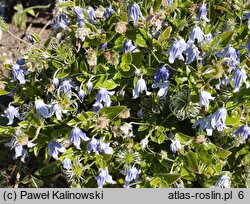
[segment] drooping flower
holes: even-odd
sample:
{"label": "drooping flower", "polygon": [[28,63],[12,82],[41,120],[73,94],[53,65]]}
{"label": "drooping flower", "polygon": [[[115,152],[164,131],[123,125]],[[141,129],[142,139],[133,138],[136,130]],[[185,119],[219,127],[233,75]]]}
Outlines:
{"label": "drooping flower", "polygon": [[93,87],[93,83],[89,80],[86,84],[87,90],[88,88],[88,90],[89,95],[92,91]]}
{"label": "drooping flower", "polygon": [[169,79],[169,70],[164,66],[160,66],[157,70],[155,74],[154,75],[154,81],[155,79],[154,83],[164,82],[165,81]]}
{"label": "drooping flower", "polygon": [[78,21],[79,20],[83,20],[84,18],[84,16],[82,8],[79,6],[75,6],[74,9],[75,13],[76,13]]}
{"label": "drooping flower", "polygon": [[62,120],[62,115],[63,113],[67,113],[68,112],[62,109],[62,107],[57,103],[59,102],[52,102],[52,104],[51,115],[55,114],[55,115],[57,119],[58,120]]}
{"label": "drooping flower", "polygon": [[5,112],[5,115],[4,116],[8,118],[9,122],[8,121],[7,125],[12,125],[14,121],[14,117],[18,118],[20,120],[22,119],[19,112],[19,108],[17,107],[15,107],[11,105],[9,105]]}
{"label": "drooping flower", "polygon": [[72,164],[71,160],[67,157],[62,160],[62,164],[64,169],[68,170],[72,169]]}
{"label": "drooping flower", "polygon": [[101,169],[99,172],[98,176],[95,176],[96,182],[97,180],[98,188],[102,188],[105,183],[116,184],[116,183],[117,182],[113,181],[112,176],[109,175],[108,168],[104,169]]}
{"label": "drooping flower", "polygon": [[159,98],[163,97],[161,98],[166,99],[166,96],[169,89],[170,83],[169,81],[163,81],[165,82],[158,83],[154,83],[152,86],[152,88],[160,88],[157,94]]}
{"label": "drooping flower", "polygon": [[40,99],[36,99],[35,102],[35,108],[38,115],[39,116],[41,116],[45,118],[50,118],[52,114],[51,109],[51,105],[48,105],[43,102],[44,101]]}
{"label": "drooping flower", "polygon": [[98,146],[100,142],[98,142],[100,141],[94,138],[93,138],[91,139],[90,139],[88,143],[87,148],[88,153],[92,152],[93,150],[94,153],[98,153]]}
{"label": "drooping flower", "polygon": [[146,93],[146,95],[150,95],[151,93],[152,92],[148,92],[147,89],[146,83],[144,79],[142,78],[138,79],[138,80],[135,87],[133,91],[133,99],[135,99],[139,97],[139,94],[145,91]]}
{"label": "drooping flower", "polygon": [[140,9],[139,5],[135,2],[133,4],[129,6],[128,11],[128,21],[132,21],[131,20],[135,23],[133,24],[137,24],[137,21],[138,23],[140,17],[144,18],[143,17],[143,16]]}
{"label": "drooping flower", "polygon": [[249,88],[249,83],[246,81],[247,77],[246,71],[243,68],[239,69],[241,68],[237,68],[233,74],[230,79],[230,81],[233,80],[234,82],[234,88],[233,92],[238,92],[242,84],[243,81],[245,83],[247,88]]}
{"label": "drooping flower", "polygon": [[61,91],[69,98],[71,98],[72,90],[72,88],[77,89],[77,86],[72,81],[68,79],[64,79],[64,81],[63,79],[58,89],[59,93]]}
{"label": "drooping flower", "polygon": [[19,84],[25,84],[26,82],[24,74],[27,74],[27,72],[24,66],[24,60],[18,60],[17,63],[12,66],[12,67],[13,80],[11,81],[15,81],[17,80],[21,83]]}
{"label": "drooping flower", "polygon": [[169,51],[169,63],[172,64],[173,64],[176,58],[180,60],[184,61],[184,58],[182,54],[186,49],[187,47],[187,45],[184,39],[178,39],[180,40],[175,40],[172,44]]}
{"label": "drooping flower", "polygon": [[138,112],[137,110],[137,117],[142,118],[144,114],[143,110],[141,108]]}
{"label": "drooping flower", "polygon": [[235,49],[232,45],[229,45],[228,47],[223,50],[225,51],[215,54],[219,57],[221,57],[225,59],[225,63],[229,64],[230,68],[228,71],[229,72],[231,72],[231,70],[239,65],[240,61],[240,55],[239,51]]}
{"label": "drooping flower", "polygon": [[242,125],[244,126],[240,126],[233,134],[233,136],[240,136],[242,137],[242,141],[245,143],[248,138],[250,134],[250,127],[247,125]]}
{"label": "drooping flower", "polygon": [[89,139],[86,135],[86,133],[85,133],[78,127],[74,127],[71,131],[71,133],[69,139],[68,138],[67,142],[73,142],[75,147],[80,150],[81,149],[80,146],[81,140],[86,141],[90,140]]}
{"label": "drooping flower", "polygon": [[111,6],[109,6],[109,8],[108,6],[104,15],[107,20],[113,13],[114,12]]}
{"label": "drooping flower", "polygon": [[137,169],[137,168],[133,166],[133,167],[128,170],[126,174],[125,180],[125,184],[122,186],[126,188],[129,187],[130,182],[134,180],[136,181],[134,182],[137,182],[139,177],[139,175],[141,172],[141,171]]}
{"label": "drooping flower", "polygon": [[112,147],[108,146],[111,144],[103,142],[99,142],[98,146],[97,147],[98,152],[100,153],[109,154],[113,154],[113,152],[114,152]]}
{"label": "drooping flower", "polygon": [[56,29],[60,28],[64,30],[67,29],[68,25],[70,22],[70,21],[66,15],[64,14],[60,14],[56,16],[53,20],[51,24],[52,29],[53,28],[57,28]]}
{"label": "drooping flower", "polygon": [[212,116],[211,121],[211,125],[213,129],[217,129],[220,132],[222,132],[225,127],[226,127],[225,123],[227,112],[227,111],[224,107],[220,107]]}
{"label": "drooping flower", "polygon": [[59,153],[64,153],[66,150],[66,148],[64,147],[59,143],[55,141],[50,141],[52,142],[49,142],[48,146],[49,150],[48,154],[54,158],[56,160],[58,160],[58,153],[61,152]]}
{"label": "drooping flower", "polygon": [[78,96],[81,102],[83,102],[85,98],[86,94],[84,90],[82,89],[80,89],[79,93],[78,91]]}
{"label": "drooping flower", "polygon": [[200,51],[198,49],[193,43],[194,42],[190,41],[187,44],[187,48],[184,52],[185,56],[186,54],[186,59],[185,63],[188,64],[192,63],[195,60],[199,60],[203,59],[199,56]]}
{"label": "drooping flower", "polygon": [[136,51],[136,47],[133,45],[131,40],[129,39],[127,40],[125,41],[127,42],[125,42],[123,47],[122,47],[120,51],[124,51],[125,53],[130,52],[135,52]]}
{"label": "drooping flower", "polygon": [[175,0],[166,0],[168,6],[169,5],[173,5],[174,1]]}
{"label": "drooping flower", "polygon": [[210,93],[206,91],[202,90],[200,92],[200,104],[205,106],[207,111],[208,109],[210,100],[214,100],[215,98],[216,97],[212,97]]}
{"label": "drooping flower", "polygon": [[199,125],[199,129],[198,129],[201,134],[202,134],[202,133],[205,129],[207,133],[207,136],[212,136],[213,130],[213,126],[212,128],[211,121],[212,115],[210,115],[206,118],[201,118],[196,121],[195,122],[192,126],[192,128],[197,128],[195,127]]}
{"label": "drooping flower", "polygon": [[207,17],[207,8],[205,3],[203,1],[202,6],[201,4],[198,10],[198,18],[197,16],[198,19],[196,20],[201,21],[203,18],[204,21],[209,22],[210,21]]}
{"label": "drooping flower", "polygon": [[222,175],[218,180],[215,185],[215,188],[230,188],[231,182],[231,181],[230,177],[226,175]]}
{"label": "drooping flower", "polygon": [[60,82],[58,78],[53,78],[53,84],[55,88],[58,88]]}
{"label": "drooping flower", "polygon": [[178,152],[181,148],[182,147],[180,141],[177,139],[173,140],[172,141],[172,142],[170,146],[170,150],[174,153]]}
{"label": "drooping flower", "polygon": [[100,105],[101,104],[103,103],[101,102],[106,103],[104,104],[108,107],[110,107],[111,103],[110,95],[114,95],[115,92],[113,91],[107,91],[107,89],[105,88],[100,88],[98,91],[96,98],[96,101],[94,105],[93,106],[95,107]]}
{"label": "drooping flower", "polygon": [[94,9],[93,8],[89,6],[87,10],[87,14],[88,12],[90,22],[93,24],[96,18]]}
{"label": "drooping flower", "polygon": [[198,43],[202,43],[204,41],[205,35],[199,26],[196,25],[193,29],[190,35],[189,36],[189,41],[195,42],[195,39],[197,39]]}

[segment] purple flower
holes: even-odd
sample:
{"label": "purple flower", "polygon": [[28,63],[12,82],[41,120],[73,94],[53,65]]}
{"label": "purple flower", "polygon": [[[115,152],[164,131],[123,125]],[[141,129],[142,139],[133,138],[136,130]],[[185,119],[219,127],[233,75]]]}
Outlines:
{"label": "purple flower", "polygon": [[83,102],[85,98],[86,94],[84,90],[82,89],[80,89],[79,93],[78,91],[78,96],[81,102]]}
{"label": "purple flower", "polygon": [[98,153],[98,146],[100,142],[98,142],[100,141],[94,138],[93,138],[91,139],[90,139],[88,143],[87,148],[88,153],[92,152],[93,150],[94,153]]}
{"label": "purple flower", "polygon": [[135,180],[135,182],[137,182],[139,177],[139,174],[142,172],[135,167],[133,167],[129,169],[126,174],[125,180],[125,184],[122,186],[126,188],[130,186],[129,185],[131,181]]}
{"label": "purple flower", "polygon": [[187,44],[187,48],[184,52],[184,54],[185,54],[187,58],[186,57],[186,62],[184,63],[188,64],[192,63],[195,60],[201,60],[201,57],[199,55],[200,51],[198,49],[193,43],[194,42],[190,41]]}
{"label": "purple flower", "polygon": [[107,91],[107,89],[105,88],[100,88],[98,91],[96,98],[96,101],[94,105],[92,106],[96,106],[95,107],[100,105],[103,101],[105,103],[107,107],[110,107],[111,103],[110,95],[113,95],[114,93],[114,91],[110,92],[112,91]]}
{"label": "purple flower", "polygon": [[77,87],[72,81],[68,79],[64,79],[61,83],[59,88],[58,90],[63,92],[68,98],[71,98],[72,88],[77,89]]}
{"label": "purple flower", "polygon": [[142,118],[144,114],[143,110],[141,108],[138,112],[137,110],[137,117]]}
{"label": "purple flower", "polygon": [[172,0],[167,0],[166,3],[167,1],[167,5],[173,5],[174,1]]}
{"label": "purple flower", "polygon": [[198,43],[202,43],[204,40],[205,36],[203,32],[199,26],[195,26],[192,31],[189,37],[189,41],[195,42],[195,39],[197,39]]}
{"label": "purple flower", "polygon": [[62,110],[61,106],[57,103],[59,102],[53,102],[52,104],[51,115],[55,114],[57,119],[58,120],[62,120],[62,114],[67,112],[67,111]]}
{"label": "purple flower", "polygon": [[18,118],[20,120],[22,119],[19,113],[19,108],[17,107],[15,107],[11,105],[9,105],[5,112],[5,115],[4,116],[8,118],[9,122],[8,121],[7,125],[12,125],[14,120],[14,117]]}
{"label": "purple flower", "polygon": [[184,58],[182,54],[186,49],[187,47],[187,45],[184,39],[178,39],[180,40],[175,40],[172,44],[169,51],[169,63],[172,64],[173,64],[176,58],[180,60],[184,61]]}
{"label": "purple flower", "polygon": [[226,63],[229,64],[230,68],[228,71],[229,72],[231,72],[232,68],[237,67],[239,65],[240,61],[240,55],[239,51],[238,51],[231,45],[228,46],[228,47],[223,50],[225,51],[215,54],[219,57],[220,57],[224,58]]}
{"label": "purple flower", "polygon": [[175,139],[176,140],[172,140],[172,142],[170,146],[170,150],[174,153],[178,152],[181,148],[181,144],[179,140]]}
{"label": "purple flower", "polygon": [[85,134],[79,127],[74,127],[71,132],[69,139],[68,138],[67,142],[73,142],[75,147],[80,150],[81,148],[80,149],[80,144],[81,140],[87,141],[90,139],[86,136],[86,132]]}
{"label": "purple flower", "polygon": [[81,7],[79,6],[75,6],[74,9],[75,13],[76,13],[78,21],[79,20],[83,20],[84,18],[83,11]]}
{"label": "purple flower", "polygon": [[207,136],[212,136],[213,130],[213,126],[212,128],[211,121],[212,115],[211,115],[206,118],[201,118],[196,121],[195,122],[192,126],[192,128],[196,128],[197,125],[199,125],[199,129],[198,129],[201,134],[202,134],[202,133],[206,128]]}
{"label": "purple flower", "polygon": [[128,9],[128,21],[131,21],[131,19],[134,23],[135,24],[137,23],[140,17],[144,18],[143,17],[139,6],[135,1],[132,6],[131,4]]}
{"label": "purple flower", "polygon": [[162,79],[162,83],[163,82],[169,79],[169,70],[164,66],[160,66],[157,70],[155,74],[154,75],[154,81],[155,79],[154,83],[159,83]]}
{"label": "purple flower", "polygon": [[247,76],[246,72],[243,68],[239,69],[241,68],[237,68],[231,77],[230,80],[234,80],[234,88],[233,92],[238,92],[242,84],[243,81],[245,83],[247,88],[249,88],[249,84],[250,83],[246,82]]}
{"label": "purple flower", "polygon": [[201,90],[200,93],[200,104],[205,106],[208,111],[208,109],[210,100],[214,100],[215,98],[216,97],[212,97],[210,93],[206,91]]}
{"label": "purple flower", "polygon": [[89,95],[92,91],[93,87],[93,83],[89,80],[86,84],[87,90],[88,88],[88,90]]}
{"label": "purple flower", "polygon": [[72,169],[72,163],[70,159],[66,157],[66,159],[65,157],[62,161],[62,164],[64,169],[68,170]]}
{"label": "purple flower", "polygon": [[225,123],[227,112],[227,110],[223,107],[219,108],[212,116],[211,121],[211,125],[213,129],[217,129],[220,132],[222,132],[225,127],[226,127]]}
{"label": "purple flower", "polygon": [[87,12],[89,16],[89,21],[93,24],[96,18],[94,9],[92,7],[88,7]]}
{"label": "purple flower", "polygon": [[48,154],[54,158],[56,160],[58,160],[58,153],[61,152],[59,153],[64,153],[66,151],[65,147],[64,147],[59,143],[54,141],[50,141],[52,142],[49,142],[48,146],[49,150]]}
{"label": "purple flower", "polygon": [[66,15],[64,14],[59,14],[61,15],[57,15],[52,22],[51,27],[56,28],[56,29],[60,28],[64,30],[65,30],[70,22],[70,21]]}
{"label": "purple flower", "polygon": [[97,180],[98,188],[102,188],[105,183],[116,184],[116,183],[109,174],[107,167],[106,169],[101,169],[99,172],[98,176],[95,176],[96,182]]}
{"label": "purple flower", "polygon": [[109,8],[108,6],[104,15],[107,20],[113,13],[114,12],[111,6],[109,6]]}
{"label": "purple flower", "polygon": [[141,78],[139,79],[138,80],[135,87],[133,91],[133,99],[135,99],[139,97],[139,94],[145,91],[147,95],[149,95],[152,93],[147,91],[146,83],[144,79]]}
{"label": "purple flower", "polygon": [[131,40],[129,39],[125,41],[127,42],[124,43],[124,45],[120,51],[124,51],[125,53],[130,52],[135,52],[136,51],[136,47],[133,45]]}
{"label": "purple flower", "polygon": [[103,49],[103,50],[107,49],[108,45],[108,43],[106,42],[101,45],[101,49]]}
{"label": "purple flower", "polygon": [[97,147],[98,152],[106,154],[113,154],[113,148],[109,146],[109,143],[101,142],[100,141]]}
{"label": "purple flower", "polygon": [[60,82],[58,78],[53,78],[53,84],[55,88],[58,88]]}
{"label": "purple flower", "polygon": [[40,99],[36,99],[35,102],[35,108],[38,115],[39,116],[43,116],[45,118],[50,118],[52,115],[51,109],[51,105],[48,105],[43,102],[44,101]]}
{"label": "purple flower", "polygon": [[231,182],[231,181],[230,177],[226,175],[222,175],[218,180],[215,185],[215,188],[230,188]]}
{"label": "purple flower", "polygon": [[23,65],[15,64],[12,66],[12,70],[13,78],[15,78],[11,81],[16,81],[17,79],[20,83],[21,84],[25,84],[26,82],[24,75],[26,72],[27,74],[27,72],[24,66]]}
{"label": "purple flower", "polygon": [[240,126],[233,134],[235,136],[241,136],[244,143],[245,143],[248,138],[248,137],[250,134],[250,127],[247,125],[242,125],[244,126]]}
{"label": "purple flower", "polygon": [[250,56],[250,38],[249,38],[245,47],[246,49],[247,47],[248,53],[249,58]]}
{"label": "purple flower", "polygon": [[207,8],[205,3],[203,2],[202,6],[201,4],[198,10],[198,19],[196,20],[201,21],[201,19],[202,19],[207,22],[211,21],[207,18]]}
{"label": "purple flower", "polygon": [[154,83],[152,86],[152,88],[160,88],[157,94],[159,98],[163,97],[161,98],[166,99],[166,96],[169,89],[170,83],[169,81],[163,81],[165,82],[158,83]]}

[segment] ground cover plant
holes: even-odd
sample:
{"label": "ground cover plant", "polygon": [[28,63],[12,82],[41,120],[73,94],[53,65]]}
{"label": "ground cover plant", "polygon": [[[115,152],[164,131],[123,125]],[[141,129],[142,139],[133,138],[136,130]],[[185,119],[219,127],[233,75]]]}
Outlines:
{"label": "ground cover plant", "polygon": [[[186,1],[177,0],[105,1],[64,1],[60,0],[56,5],[51,34],[45,44],[40,41],[39,35],[32,33],[28,38],[30,45],[20,56],[16,63],[5,62],[3,67],[11,72],[11,77],[1,78],[1,95],[11,99],[3,108],[0,120],[1,154],[1,185],[12,185],[16,187],[109,187],[114,188],[129,187],[144,188],[167,187],[212,187],[222,188],[250,186],[249,122],[250,92],[249,86],[250,44],[249,36],[250,22],[249,1],[238,0]],[[0,23],[2,33],[9,29],[2,19]]]}

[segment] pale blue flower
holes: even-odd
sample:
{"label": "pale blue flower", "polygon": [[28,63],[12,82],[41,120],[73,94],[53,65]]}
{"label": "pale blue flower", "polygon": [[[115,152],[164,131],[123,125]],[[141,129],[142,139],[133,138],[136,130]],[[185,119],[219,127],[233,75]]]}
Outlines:
{"label": "pale blue flower", "polygon": [[72,90],[73,89],[75,89],[76,91],[77,87],[72,81],[68,79],[65,79],[63,80],[62,81],[59,88],[58,87],[58,91],[62,91],[68,98],[71,98]]}
{"label": "pale blue flower", "polygon": [[55,114],[55,115],[57,119],[58,120],[62,120],[62,114],[67,112],[68,111],[64,111],[58,103],[59,102],[53,102],[52,104],[51,115]]}
{"label": "pale blue flower", "polygon": [[207,111],[209,106],[210,100],[214,100],[215,98],[216,97],[212,97],[210,93],[206,91],[202,90],[200,92],[200,104],[205,106]]}
{"label": "pale blue flower", "polygon": [[89,19],[92,24],[93,24],[96,18],[94,9],[92,7],[88,7],[88,9],[86,10],[89,16]]}
{"label": "pale blue flower", "polygon": [[170,146],[170,150],[174,153],[178,152],[181,148],[182,147],[180,141],[177,139],[173,140],[172,141],[172,142]]}
{"label": "pale blue flower", "polygon": [[250,56],[250,38],[249,38],[245,47],[246,48],[247,48],[249,58]]}
{"label": "pale blue flower", "polygon": [[138,80],[135,87],[133,91],[133,99],[135,99],[139,97],[139,94],[145,91],[146,93],[146,95],[150,95],[151,93],[152,92],[148,92],[147,89],[146,83],[144,79],[141,78],[139,79]]}
{"label": "pale blue flower", "polygon": [[36,99],[35,102],[35,108],[38,115],[39,116],[41,116],[45,118],[50,118],[52,114],[51,111],[51,105],[48,105],[43,102],[44,101],[40,99]]}
{"label": "pale blue flower", "polygon": [[154,81],[155,79],[154,83],[164,82],[165,81],[169,79],[169,70],[164,66],[160,66],[157,70],[155,74],[154,75]]}
{"label": "pale blue flower", "polygon": [[49,142],[48,146],[49,150],[48,154],[54,158],[56,160],[58,160],[58,153],[61,152],[59,153],[64,153],[66,150],[66,148],[64,147],[59,143],[55,141],[50,141],[52,142]]}
{"label": "pale blue flower", "polygon": [[226,175],[222,175],[218,180],[215,185],[215,188],[230,188],[231,182],[231,181],[230,177]]}
{"label": "pale blue flower", "polygon": [[108,146],[111,144],[103,142],[99,142],[98,146],[97,147],[98,152],[106,154],[113,154],[113,152],[114,152],[112,147]]}
{"label": "pale blue flower", "polygon": [[114,95],[115,92],[113,91],[107,91],[107,89],[105,88],[100,88],[98,91],[96,98],[96,101],[94,105],[92,106],[99,106],[102,102],[105,103],[106,106],[109,107],[110,107],[111,103],[110,95]]}
{"label": "pale blue flower", "polygon": [[137,117],[142,118],[144,114],[143,110],[141,108],[138,112],[137,110]]}
{"label": "pale blue flower", "polygon": [[82,89],[80,89],[79,93],[78,91],[78,96],[81,102],[83,102],[85,98],[86,94],[84,90]]}
{"label": "pale blue flower", "polygon": [[83,20],[84,18],[84,16],[82,8],[79,6],[75,6],[74,9],[75,13],[76,13],[78,21],[79,20]]}
{"label": "pale blue flower", "polygon": [[198,43],[202,43],[204,41],[205,37],[205,35],[199,26],[196,25],[193,29],[190,35],[189,36],[189,41],[195,42],[195,39],[197,39]]}
{"label": "pale blue flower", "polygon": [[227,111],[224,107],[220,107],[212,116],[211,121],[211,125],[213,129],[217,129],[220,132],[222,132],[225,127],[226,127],[225,123],[227,112]]}
{"label": "pale blue flower", "polygon": [[174,1],[175,0],[166,0],[168,6],[169,5],[173,5]]}
{"label": "pale blue flower", "polygon": [[102,188],[105,183],[116,184],[115,180],[114,182],[111,175],[110,177],[107,167],[106,169],[101,169],[99,172],[98,176],[95,176],[96,182],[97,180],[98,188]]}
{"label": "pale blue flower", "polygon": [[63,30],[67,29],[68,25],[70,22],[70,21],[66,15],[65,14],[62,14],[58,15],[54,18],[52,22],[51,27],[59,29],[58,28],[64,29]]}
{"label": "pale blue flower", "polygon": [[141,171],[137,169],[137,168],[133,166],[133,167],[128,170],[125,177],[125,184],[122,186],[126,188],[129,187],[130,182],[134,180],[136,181],[134,182],[137,182],[139,177],[139,175],[141,172]]}
{"label": "pale blue flower", "polygon": [[213,130],[213,128],[211,124],[212,115],[210,115],[206,118],[201,118],[196,121],[195,122],[192,126],[192,128],[197,128],[195,127],[199,125],[199,129],[198,129],[201,135],[203,131],[206,130],[207,134],[207,136],[212,136]]}
{"label": "pale blue flower", "polygon": [[176,58],[180,60],[184,61],[184,58],[182,54],[186,49],[187,47],[187,45],[184,39],[178,39],[180,40],[175,40],[172,44],[169,51],[169,63],[172,64],[173,64]]}
{"label": "pale blue flower", "polygon": [[114,12],[111,6],[109,6],[109,8],[108,6],[104,15],[107,20],[113,13]]}
{"label": "pale blue flower", "polygon": [[58,78],[53,78],[53,84],[55,88],[58,88],[60,82]]}
{"label": "pale blue flower", "polygon": [[238,51],[231,45],[228,46],[228,47],[223,50],[225,51],[215,54],[219,57],[225,58],[224,59],[227,64],[229,64],[230,68],[228,71],[229,72],[231,72],[232,69],[236,67],[240,64],[240,55],[239,51]]}
{"label": "pale blue flower", "polygon": [[125,53],[130,52],[135,52],[136,51],[136,47],[133,45],[131,40],[129,39],[127,40],[125,41],[127,42],[125,42],[123,47],[122,47],[120,51],[124,51]]}
{"label": "pale blue flower", "polygon": [[132,6],[131,4],[128,9],[128,21],[131,21],[131,19],[134,23],[135,24],[138,22],[140,17],[144,18],[143,17],[139,6],[135,1]]}
{"label": "pale blue flower", "polygon": [[19,108],[17,107],[15,107],[11,105],[9,105],[5,112],[5,115],[4,116],[8,118],[9,122],[8,121],[7,125],[12,125],[14,121],[14,117],[18,118],[20,120],[22,119],[19,112]]}
{"label": "pale blue flower", "polygon": [[62,160],[62,164],[64,169],[68,170],[72,169],[72,164],[71,160],[67,157]]}
{"label": "pale blue flower", "polygon": [[13,80],[11,81],[16,81],[17,79],[20,83],[21,84],[25,84],[26,82],[24,74],[27,73],[27,72],[24,66],[22,65],[16,64],[15,63],[12,67]]}
{"label": "pale blue flower", "polygon": [[87,90],[88,88],[88,90],[89,95],[92,91],[93,87],[93,83],[89,80],[86,84]]}
{"label": "pale blue flower", "polygon": [[106,42],[101,45],[101,49],[106,50],[108,46],[108,43]]}
{"label": "pale blue flower", "polygon": [[249,85],[247,81],[246,83],[247,76],[246,72],[243,68],[239,69],[241,68],[237,68],[231,77],[231,78],[229,79],[234,81],[234,88],[233,92],[238,92],[242,84],[243,81],[246,85],[248,89],[249,87]]}
{"label": "pale blue flower", "polygon": [[163,97],[161,98],[166,99],[166,96],[169,89],[170,83],[169,81],[163,81],[165,82],[158,83],[154,83],[152,86],[152,88],[160,88],[157,94],[159,98]]}
{"label": "pale blue flower", "polygon": [[100,112],[98,111],[104,107],[102,103],[98,104],[96,104],[93,109],[93,110],[95,113]]}
{"label": "pale blue flower", "polygon": [[95,153],[100,153],[98,151],[98,147],[99,143],[100,143],[98,139],[93,138],[91,139],[90,139],[88,143],[87,148],[88,153],[92,152],[93,151]]}
{"label": "pale blue flower", "polygon": [[247,125],[242,125],[244,126],[240,126],[233,134],[233,136],[241,136],[244,143],[245,143],[248,138],[250,134],[250,127]]}
{"label": "pale blue flower", "polygon": [[81,149],[80,146],[81,140],[86,141],[90,140],[89,139],[86,135],[86,133],[85,133],[78,127],[74,127],[71,131],[69,139],[68,138],[67,143],[72,142],[73,142],[74,146],[78,149],[80,150]]}
{"label": "pale blue flower", "polygon": [[207,17],[207,8],[205,3],[203,2],[202,6],[201,4],[198,10],[198,19],[196,20],[201,21],[203,18],[204,21],[209,22],[210,21]]}
{"label": "pale blue flower", "polygon": [[190,41],[187,44],[187,48],[184,52],[185,56],[186,54],[186,59],[185,63],[188,64],[189,64],[196,60],[200,60],[202,59],[199,55],[200,51],[198,49],[193,43],[194,42]]}

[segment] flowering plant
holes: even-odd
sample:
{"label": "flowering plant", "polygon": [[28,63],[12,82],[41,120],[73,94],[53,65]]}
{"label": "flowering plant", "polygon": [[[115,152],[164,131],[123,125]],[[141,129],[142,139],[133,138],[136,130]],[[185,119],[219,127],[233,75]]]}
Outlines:
{"label": "flowering plant", "polygon": [[1,116],[0,135],[5,146],[3,159],[8,165],[13,164],[9,161],[12,157],[20,166],[13,171],[21,176],[16,182],[18,186],[47,187],[145,187],[250,187],[249,121],[250,93],[249,84],[250,46],[248,21],[250,4],[242,0],[224,1],[215,0],[209,1],[192,0],[182,1],[150,0],[132,1],[59,1],[56,5],[56,14],[51,25],[53,27],[49,39],[44,43],[38,40],[34,41],[15,64],[4,63],[5,68],[11,71],[11,78],[2,79],[4,87],[0,95],[8,94],[12,99]]}

